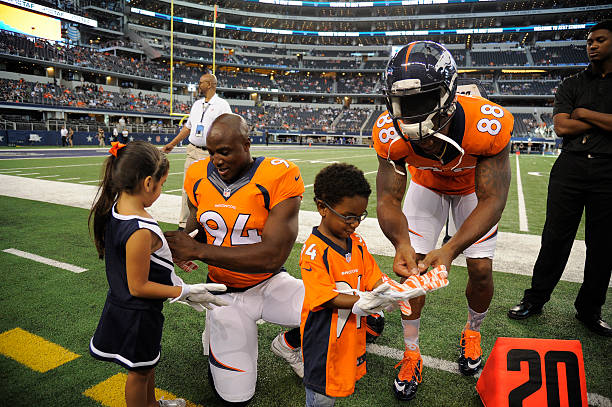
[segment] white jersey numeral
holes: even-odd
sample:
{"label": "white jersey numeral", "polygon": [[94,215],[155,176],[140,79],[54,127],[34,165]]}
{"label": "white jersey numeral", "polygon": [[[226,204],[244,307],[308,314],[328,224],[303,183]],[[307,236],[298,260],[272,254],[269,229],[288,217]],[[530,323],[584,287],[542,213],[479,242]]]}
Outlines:
{"label": "white jersey numeral", "polygon": [[[345,326],[352,313],[352,309],[338,309],[337,331],[336,333],[338,338],[340,337]],[[340,281],[336,283],[336,291],[351,291],[354,289],[346,281]],[[356,326],[358,330],[361,326],[361,317],[356,316]],[[359,291],[360,287],[361,276],[359,276],[357,286],[355,289]]]}
{"label": "white jersey numeral", "polygon": [[[228,227],[225,221],[221,215],[214,211],[205,211],[200,216],[200,222],[208,233],[214,238],[212,245],[221,246],[228,232]],[[246,236],[243,236],[243,234],[250,215],[246,214],[239,214],[232,228],[230,243],[233,246],[258,243],[262,240],[256,229],[250,229],[246,230]]]}
{"label": "white jersey numeral", "polygon": [[287,167],[285,168],[289,168],[289,164],[286,160],[277,158],[275,159],[273,159],[269,162],[273,165],[278,165],[283,164]]}
{"label": "white jersey numeral", "polygon": [[316,252],[316,244],[312,244],[305,250],[304,255],[310,256],[312,262],[313,261],[314,261],[316,257],[317,253]]}

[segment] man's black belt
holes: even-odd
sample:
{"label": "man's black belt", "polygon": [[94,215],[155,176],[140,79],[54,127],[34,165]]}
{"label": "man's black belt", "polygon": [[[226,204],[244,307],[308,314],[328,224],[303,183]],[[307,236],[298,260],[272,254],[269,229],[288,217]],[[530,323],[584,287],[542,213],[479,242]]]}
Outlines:
{"label": "man's black belt", "polygon": [[191,145],[199,149],[206,151],[206,147],[204,146],[198,146],[190,142]]}
{"label": "man's black belt", "polygon": [[612,159],[612,154],[602,153],[597,153],[582,151],[565,151],[573,155],[577,155],[583,157],[589,158],[604,159]]}

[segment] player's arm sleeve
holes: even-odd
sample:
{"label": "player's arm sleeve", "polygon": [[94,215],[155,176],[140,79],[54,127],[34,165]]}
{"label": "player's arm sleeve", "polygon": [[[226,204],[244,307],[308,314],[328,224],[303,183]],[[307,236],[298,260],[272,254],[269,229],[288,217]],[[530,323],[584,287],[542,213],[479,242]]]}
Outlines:
{"label": "player's arm sleeve", "polygon": [[328,271],[322,261],[318,261],[322,253],[317,253],[317,258],[312,262],[307,255],[308,261],[301,260],[300,265],[302,278],[305,288],[305,303],[310,304],[311,311],[336,297],[339,294],[335,291],[335,283],[332,279]]}
{"label": "player's arm sleeve", "polygon": [[288,169],[282,161],[278,166],[285,169],[278,180],[276,186],[272,192],[270,198],[270,209],[279,203],[289,198],[296,197],[303,197],[305,189],[303,180],[298,167],[294,164],[285,160],[281,160],[285,162],[289,165]]}
{"label": "player's arm sleeve", "polygon": [[510,141],[513,132],[514,126],[514,116],[507,110],[503,108],[504,114],[501,118],[497,118],[496,120],[499,120],[501,127],[501,131],[493,137],[491,144],[488,149],[479,155],[486,156],[492,156],[497,154],[504,150]]}

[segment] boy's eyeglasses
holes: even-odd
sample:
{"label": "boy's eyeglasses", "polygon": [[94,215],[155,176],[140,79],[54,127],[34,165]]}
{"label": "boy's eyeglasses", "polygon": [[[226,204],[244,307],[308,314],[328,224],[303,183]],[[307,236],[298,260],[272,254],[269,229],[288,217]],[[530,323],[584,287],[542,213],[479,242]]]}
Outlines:
{"label": "boy's eyeglasses", "polygon": [[342,219],[345,223],[350,224],[357,222],[360,223],[367,218],[368,213],[367,210],[359,216],[352,215],[346,216],[343,215],[334,210],[331,206],[324,201],[322,200],[318,200],[321,202],[331,211],[336,215]]}

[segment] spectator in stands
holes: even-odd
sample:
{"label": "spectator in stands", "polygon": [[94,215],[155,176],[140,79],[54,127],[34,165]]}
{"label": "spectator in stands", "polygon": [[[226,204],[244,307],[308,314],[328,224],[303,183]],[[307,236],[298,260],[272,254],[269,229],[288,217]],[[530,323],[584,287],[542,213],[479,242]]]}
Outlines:
{"label": "spectator in stands", "polygon": [[[191,109],[189,117],[186,123],[175,138],[162,148],[165,153],[169,153],[175,147],[183,140],[188,137],[189,143],[186,149],[187,156],[185,161],[184,168],[185,174],[191,164],[196,161],[208,157],[206,146],[206,138],[212,122],[220,115],[226,113],[232,113],[229,103],[216,94],[217,82],[216,76],[210,73],[206,73],[200,77],[199,86],[199,95],[203,97],[195,102]],[[182,202],[179,220],[179,230],[184,229],[189,215],[189,211],[186,194],[183,190],[182,197]]]}
{"label": "spectator in stands", "polygon": [[125,145],[126,144],[129,142],[129,133],[126,127],[124,127],[121,133],[122,135],[122,141]]}
{"label": "spectator in stands", "polygon": [[585,210],[585,239],[587,248],[583,283],[574,304],[577,311],[576,318],[592,331],[603,336],[612,336],[612,327],[602,319],[601,310],[605,302],[612,271],[609,234],[612,227],[612,133],[612,20],[606,20],[590,28],[587,40],[587,52],[590,64],[585,70],[564,80],[559,87],[555,97],[553,118],[555,131],[563,140],[562,151],[551,171],[548,191],[546,219],[542,235],[542,245],[532,273],[531,288],[526,290],[520,303],[509,310],[508,316],[513,319],[524,319],[541,312],[544,304],[548,301],[565,268],[582,215]]}
{"label": "spectator in stands", "polygon": [[62,147],[66,147],[68,145],[67,141],[68,137],[68,130],[67,130],[65,125],[63,125],[60,131],[61,140],[62,144]]}

